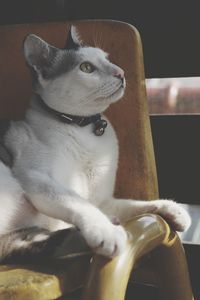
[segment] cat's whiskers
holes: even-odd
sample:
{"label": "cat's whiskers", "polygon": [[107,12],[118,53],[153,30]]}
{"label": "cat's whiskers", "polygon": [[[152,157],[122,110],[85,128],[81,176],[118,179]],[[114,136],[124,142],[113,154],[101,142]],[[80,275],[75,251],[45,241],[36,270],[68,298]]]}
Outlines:
{"label": "cat's whiskers", "polygon": [[95,47],[99,47],[98,39],[97,38],[97,34],[95,26],[93,32],[93,37],[94,45]]}
{"label": "cat's whiskers", "polygon": [[82,104],[87,104],[91,102],[91,98],[92,100],[98,92],[98,90],[93,91],[92,93],[88,94],[87,98],[84,97],[80,98],[79,99],[79,103]]}
{"label": "cat's whiskers", "polygon": [[101,86],[98,90],[95,90],[89,94],[87,98],[83,98],[85,97],[79,99],[79,103],[82,104],[87,104],[91,102],[91,99],[95,99],[95,93],[98,96],[96,100],[101,98],[107,99],[119,89],[121,85],[121,83],[116,85],[116,83],[112,83],[112,84],[105,83],[105,84]]}
{"label": "cat's whiskers", "polygon": [[121,85],[121,83],[116,83],[118,84],[114,83],[108,84],[107,83],[101,87],[101,91],[105,94],[108,94],[114,92],[115,88],[117,90]]}
{"label": "cat's whiskers", "polygon": [[[99,31],[98,30],[97,28],[96,37],[96,42],[95,47],[100,47],[98,48],[104,49],[104,48],[103,41],[104,43],[103,33]],[[98,35],[97,33],[98,31]]]}

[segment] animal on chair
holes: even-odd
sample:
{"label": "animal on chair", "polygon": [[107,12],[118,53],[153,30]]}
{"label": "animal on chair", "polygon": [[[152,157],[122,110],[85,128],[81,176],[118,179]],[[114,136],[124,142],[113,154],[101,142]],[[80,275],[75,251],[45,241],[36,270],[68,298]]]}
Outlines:
{"label": "animal on chair", "polygon": [[[120,224],[139,214],[148,213],[159,214],[172,225],[175,230],[180,231],[187,229],[190,224],[190,218],[186,211],[176,203],[170,200],[159,200],[147,201],[124,199],[114,199],[113,193],[118,162],[118,142],[112,124],[101,114],[113,103],[119,100],[124,94],[126,83],[124,72],[120,67],[110,62],[107,53],[98,48],[83,45],[76,28],[72,26],[64,49],[57,48],[49,44],[34,34],[28,35],[24,41],[24,55],[32,77],[34,93],[24,119],[20,121],[10,121],[2,138],[2,146],[0,153],[7,153],[7,159],[2,157],[0,164],[0,207],[1,215],[0,238],[0,262],[10,261],[14,258],[47,253],[51,255],[56,254],[56,246],[65,236],[65,230],[71,223],[79,231],[89,247],[95,252],[108,257],[112,257],[122,252],[125,247],[127,236],[125,231]],[[113,216],[117,217],[118,222],[113,221]],[[55,233],[59,233],[57,243]]]}

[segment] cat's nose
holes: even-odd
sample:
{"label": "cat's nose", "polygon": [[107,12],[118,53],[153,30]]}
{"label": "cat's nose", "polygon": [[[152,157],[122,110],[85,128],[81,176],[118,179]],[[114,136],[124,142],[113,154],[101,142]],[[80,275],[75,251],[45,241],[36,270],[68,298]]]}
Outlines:
{"label": "cat's nose", "polygon": [[124,83],[125,78],[124,75],[124,71],[122,69],[118,69],[120,70],[116,70],[118,71],[114,73],[114,77],[116,77],[120,79],[121,79],[123,85]]}

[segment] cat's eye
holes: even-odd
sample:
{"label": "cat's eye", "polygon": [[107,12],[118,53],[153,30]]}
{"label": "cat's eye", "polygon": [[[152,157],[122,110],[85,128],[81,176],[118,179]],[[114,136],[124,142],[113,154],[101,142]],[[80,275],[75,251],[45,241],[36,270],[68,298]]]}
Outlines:
{"label": "cat's eye", "polygon": [[86,73],[92,73],[95,69],[95,68],[91,63],[87,62],[83,62],[80,66],[81,71],[85,72]]}

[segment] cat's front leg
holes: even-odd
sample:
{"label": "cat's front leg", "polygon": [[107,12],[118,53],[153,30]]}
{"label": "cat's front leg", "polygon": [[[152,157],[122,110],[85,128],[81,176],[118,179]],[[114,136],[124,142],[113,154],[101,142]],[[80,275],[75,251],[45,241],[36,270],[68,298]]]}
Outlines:
{"label": "cat's front leg", "polygon": [[121,253],[125,248],[126,243],[127,239],[127,235],[123,227],[119,225],[115,225],[111,223],[107,216],[103,214],[99,211],[97,211],[96,207],[90,207],[87,212],[84,213],[84,218],[79,218],[77,225],[80,229],[88,244],[95,252],[105,256],[112,257]]}
{"label": "cat's front leg", "polygon": [[118,199],[110,199],[109,201],[105,201],[101,206],[102,211],[108,215],[117,217],[121,222],[125,222],[129,220],[133,217],[139,215],[147,213],[153,213],[157,214],[161,216],[171,225],[174,230],[179,231],[184,231],[188,229],[191,223],[190,217],[187,211],[181,206],[177,203],[171,200],[162,200],[164,199],[149,201],[134,200]]}
{"label": "cat's front leg", "polygon": [[83,236],[88,244],[95,252],[105,256],[112,257],[122,252],[125,247],[127,239],[126,233],[123,227],[119,225],[114,225],[104,213],[87,201],[79,196],[77,193],[70,189],[64,187],[51,177],[45,174],[33,170],[25,174],[27,175],[20,178],[22,182],[28,199],[39,212],[48,216],[74,225],[79,228]]}

